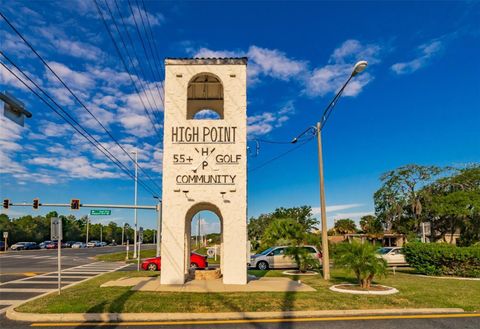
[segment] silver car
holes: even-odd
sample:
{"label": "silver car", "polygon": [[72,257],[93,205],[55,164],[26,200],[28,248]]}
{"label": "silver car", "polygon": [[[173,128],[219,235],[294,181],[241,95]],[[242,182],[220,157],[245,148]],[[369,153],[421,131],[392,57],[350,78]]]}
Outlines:
{"label": "silver car", "polygon": [[76,243],[72,244],[72,248],[76,249],[85,248],[88,246],[83,242],[74,242]]}
{"label": "silver car", "polygon": [[378,250],[378,257],[380,257],[386,260],[387,264],[390,266],[403,266],[407,265],[403,251],[401,247],[384,247]]}
{"label": "silver car", "polygon": [[[286,250],[289,246],[275,246],[267,249],[258,254],[252,255],[248,264],[249,268],[250,267],[256,268],[260,270],[266,270],[272,268],[297,268],[297,265],[292,257],[286,255]],[[321,254],[315,246],[307,245],[308,246],[303,246],[314,258],[321,262]]]}

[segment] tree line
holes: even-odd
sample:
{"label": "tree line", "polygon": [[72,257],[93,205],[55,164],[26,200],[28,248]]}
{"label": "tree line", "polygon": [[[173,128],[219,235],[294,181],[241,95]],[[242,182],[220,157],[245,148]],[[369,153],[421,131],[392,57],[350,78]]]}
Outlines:
{"label": "tree line", "polygon": [[[107,224],[96,223],[92,223],[92,220],[85,216],[77,218],[73,215],[63,216],[65,215],[59,215],[55,210],[43,216],[34,216],[28,215],[15,218],[10,218],[5,214],[0,214],[0,231],[9,233],[8,237],[9,245],[20,241],[30,242],[30,241],[39,243],[43,241],[50,240],[50,221],[52,217],[58,217],[62,219],[63,233],[63,241],[86,241],[87,221],[90,220],[89,229],[89,240],[100,240],[102,234],[102,240],[108,242],[114,241],[119,244],[122,242],[122,227],[112,221]],[[143,234],[144,238],[144,243],[153,243],[154,239],[155,230],[151,229],[145,229]],[[124,238],[125,243],[128,240],[133,241],[134,229],[125,223]]]}
{"label": "tree line", "polygon": [[[342,235],[352,233],[363,233],[371,235],[379,235],[387,232],[407,235],[407,241],[416,241],[420,235],[422,223],[429,223],[431,228],[430,241],[448,241],[453,242],[452,236],[459,232],[460,238],[456,243],[466,247],[480,242],[480,165],[476,164],[465,168],[426,166],[410,164],[385,173],[380,177],[381,186],[373,195],[375,214],[361,217],[358,228],[353,219],[345,218],[336,220],[333,228],[329,230],[328,235]],[[287,241],[293,239],[297,241],[302,240],[306,243],[316,244],[320,241],[317,219],[313,217],[310,206],[303,206],[291,208],[278,208],[274,212],[250,218],[248,226],[248,236],[255,251],[276,244],[283,244]],[[295,229],[307,233],[299,237],[295,235]]]}

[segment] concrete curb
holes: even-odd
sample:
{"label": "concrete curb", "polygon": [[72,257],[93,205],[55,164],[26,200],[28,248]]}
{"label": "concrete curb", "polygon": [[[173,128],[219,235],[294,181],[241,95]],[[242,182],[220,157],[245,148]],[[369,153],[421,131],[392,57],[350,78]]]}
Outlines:
{"label": "concrete curb", "polygon": [[375,285],[381,287],[388,288],[388,290],[379,291],[373,290],[368,291],[356,290],[351,290],[347,289],[339,288],[339,286],[359,286],[356,284],[338,284],[330,287],[329,290],[337,292],[350,294],[367,295],[389,295],[394,294],[400,292],[395,288],[382,285]]}
{"label": "concrete curb", "polygon": [[261,312],[239,312],[217,313],[86,313],[52,314],[24,313],[15,311],[13,307],[8,309],[6,315],[8,319],[17,321],[34,322],[106,322],[143,321],[194,321],[217,320],[239,320],[303,318],[349,316],[384,315],[408,315],[443,314],[464,313],[464,310],[460,308],[451,308],[387,309],[353,310],[332,310],[310,311]]}

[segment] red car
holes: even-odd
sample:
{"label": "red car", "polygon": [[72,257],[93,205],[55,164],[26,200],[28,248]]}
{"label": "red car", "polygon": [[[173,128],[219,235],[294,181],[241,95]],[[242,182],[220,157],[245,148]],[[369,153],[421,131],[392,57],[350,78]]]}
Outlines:
{"label": "red car", "polygon": [[[207,268],[208,267],[207,256],[202,255],[192,252],[190,256],[190,268],[201,269]],[[161,257],[153,257],[155,258],[150,258],[143,261],[141,266],[143,270],[156,271],[161,269]]]}

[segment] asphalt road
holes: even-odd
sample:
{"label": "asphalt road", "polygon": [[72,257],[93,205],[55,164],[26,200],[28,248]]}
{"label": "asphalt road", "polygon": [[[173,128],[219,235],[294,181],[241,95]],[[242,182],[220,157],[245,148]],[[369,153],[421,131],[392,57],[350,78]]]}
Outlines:
{"label": "asphalt road", "polygon": [[340,319],[334,320],[330,319],[325,321],[287,322],[274,322],[252,323],[212,324],[213,323],[199,324],[190,324],[182,323],[165,325],[158,323],[149,324],[144,322],[137,324],[109,324],[105,323],[91,324],[61,324],[57,323],[53,324],[28,323],[16,322],[6,319],[4,315],[0,315],[0,328],[6,328],[19,329],[36,327],[45,328],[76,328],[80,329],[97,328],[127,328],[131,329],[150,328],[171,328],[194,329],[205,329],[209,328],[222,329],[321,329],[325,328],[332,329],[407,329],[479,329],[480,317],[471,317],[447,318],[441,317],[429,319],[416,318],[412,319],[397,318],[391,319],[345,320]]}
{"label": "asphalt road", "polygon": [[[56,270],[57,264],[57,249],[41,249],[39,250],[17,251],[8,251],[0,254],[0,283],[4,283],[10,281],[30,276],[47,273]],[[125,250],[125,246],[105,246],[107,247],[88,248],[80,249],[64,248],[61,250],[62,258],[62,270],[72,267],[91,263],[95,262],[94,256],[102,254],[121,252]],[[142,250],[155,248],[155,245],[147,244],[149,245],[142,245]]]}
{"label": "asphalt road", "polygon": [[[57,250],[42,250],[18,251],[11,251],[0,254],[0,314],[6,311],[9,306],[18,304],[27,299],[58,289],[57,256]],[[134,270],[134,265],[127,266],[122,262],[103,262],[95,260],[94,255],[119,252],[125,249],[121,246],[105,247],[79,249],[64,248],[61,254],[62,278],[61,287],[65,288],[71,285],[104,273],[121,270]],[[153,249],[155,245],[143,245],[141,249]]]}

